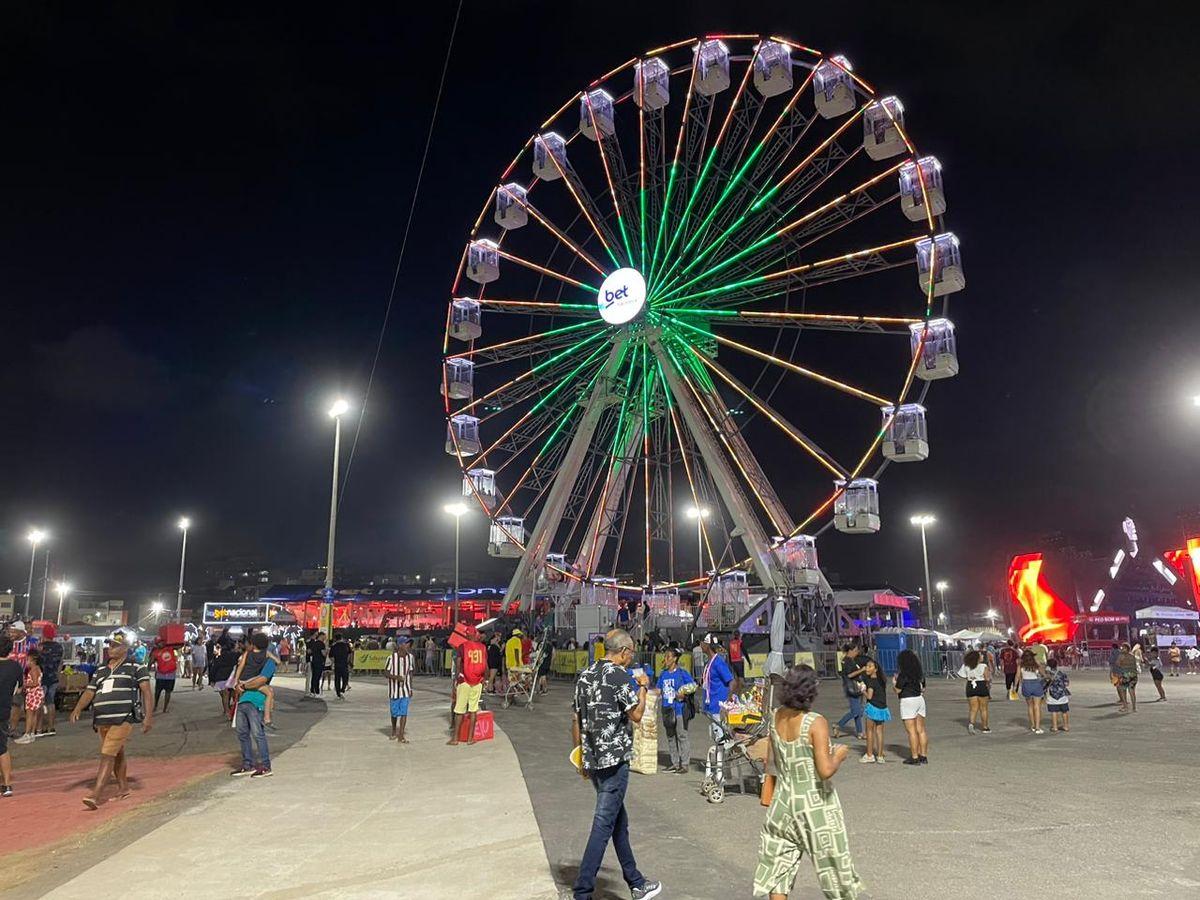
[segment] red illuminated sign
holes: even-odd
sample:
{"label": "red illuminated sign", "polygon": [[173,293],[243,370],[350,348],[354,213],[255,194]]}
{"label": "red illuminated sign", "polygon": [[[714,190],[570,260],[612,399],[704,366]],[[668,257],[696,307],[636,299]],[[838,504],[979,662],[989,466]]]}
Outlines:
{"label": "red illuminated sign", "polygon": [[1074,621],[1075,612],[1055,594],[1046,581],[1042,573],[1043,557],[1040,552],[1015,556],[1010,564],[1008,575],[1008,583],[1011,601],[1025,612],[1029,624],[1020,627],[1019,633],[1022,640],[1069,641],[1077,627]]}
{"label": "red illuminated sign", "polygon": [[1177,573],[1189,583],[1194,601],[1200,607],[1200,536],[1187,538],[1185,548],[1171,550],[1163,553],[1163,558]]}

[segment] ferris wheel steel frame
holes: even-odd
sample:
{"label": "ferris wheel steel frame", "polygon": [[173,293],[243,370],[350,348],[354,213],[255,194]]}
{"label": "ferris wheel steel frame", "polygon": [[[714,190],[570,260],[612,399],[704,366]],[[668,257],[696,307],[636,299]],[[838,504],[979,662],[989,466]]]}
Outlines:
{"label": "ferris wheel steel frame", "polygon": [[[941,213],[934,213],[922,160],[894,106],[844,62],[781,37],[727,35],[688,39],[633,57],[575,94],[538,128],[506,168],[473,225],[450,296],[461,299],[465,278],[478,284],[468,298],[489,316],[528,317],[528,333],[451,352],[453,303],[448,306],[444,358],[470,362],[471,379],[494,368],[519,372],[488,391],[455,407],[445,364],[441,386],[449,426],[446,446],[464,473],[464,492],[476,498],[504,543],[519,550],[507,597],[531,606],[539,576],[549,572],[580,584],[596,580],[607,553],[617,574],[634,508],[641,512],[643,579],[622,589],[652,591],[701,585],[722,572],[749,565],[763,587],[789,593],[795,586],[780,551],[784,540],[833,525],[820,522],[850,483],[866,474],[892,420],[887,417],[856,461],[843,464],[756,387],[767,370],[798,378],[875,406],[899,410],[914,388],[938,293]],[[775,355],[784,331],[913,336],[913,350],[898,392],[887,397],[793,361],[796,351]],[[923,310],[911,316],[792,310],[792,295],[913,264],[922,243],[929,243]],[[841,484],[800,517],[790,514],[733,415],[744,407],[775,426],[798,451]],[[895,178],[915,166],[926,232],[840,252],[822,246],[901,199]],[[904,144],[900,159],[826,197],[819,197],[835,178],[870,155],[865,139],[847,148],[844,138],[881,110]],[[699,520],[701,570],[706,550],[711,574],[677,581],[674,538],[677,475],[695,509],[715,507],[713,528]],[[512,265],[538,276],[531,296],[487,295],[492,277],[473,278],[467,266],[489,212],[495,206],[499,233],[487,239],[498,265]],[[596,314],[599,302],[571,302],[600,294],[611,277],[630,268],[644,274],[644,306],[628,324],[610,325]],[[854,110],[835,117],[805,103],[822,68],[848,77]],[[767,45],[787,47],[788,90],[769,94],[758,83],[760,56]],[[486,497],[471,478],[471,466],[485,464],[498,479],[518,459],[526,464],[509,489]],[[518,228],[540,229],[554,244],[542,263],[509,246]],[[466,451],[452,417],[470,415],[477,427],[496,423],[500,435]],[[630,102],[637,110],[637,160],[626,160],[615,112]],[[594,196],[571,151],[581,139],[596,146],[591,165],[607,196]],[[718,347],[763,364],[751,387],[717,359]],[[725,86],[711,89],[701,53],[717,41],[725,51]],[[666,67],[668,99],[650,102],[643,66],[655,61]],[[728,326],[777,334],[771,353],[716,331]],[[523,159],[539,157],[550,164],[523,187],[510,183]],[[668,136],[668,106],[676,101],[676,78],[687,83],[673,149]],[[655,578],[654,542],[665,543],[669,578]],[[564,194],[535,205],[533,188],[556,181]],[[577,104],[580,124],[562,138],[552,131]],[[691,65],[666,66],[664,55],[691,46]],[[634,87],[613,95],[604,90],[632,68]],[[519,226],[500,222],[501,199],[524,217]],[[756,41],[749,55],[729,52],[724,42]],[[809,148],[805,139],[824,122],[833,131]],[[735,538],[745,547],[745,558],[724,563]],[[568,225],[550,208],[556,203],[571,210]],[[557,565],[547,560],[556,549],[572,559]],[[773,99],[787,93],[782,110],[770,113]],[[734,96],[724,110],[717,97],[727,90]],[[504,417],[529,406],[507,426]],[[737,398],[732,409],[721,390]]]}

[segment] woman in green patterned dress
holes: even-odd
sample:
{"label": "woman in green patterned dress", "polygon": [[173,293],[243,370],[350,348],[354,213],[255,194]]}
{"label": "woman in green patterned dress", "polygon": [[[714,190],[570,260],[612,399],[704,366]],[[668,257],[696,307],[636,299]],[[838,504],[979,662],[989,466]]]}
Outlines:
{"label": "woman in green patterned dress", "polygon": [[810,854],[824,898],[854,900],[863,888],[850,856],[842,807],[830,780],[850,753],[846,745],[831,746],[828,720],[811,710],[820,683],[812,667],[802,665],[790,669],[783,679],[780,695],[781,706],[770,719],[770,753],[774,756],[777,775],[774,793],[760,836],[760,851],[754,879],[754,895],[768,894],[772,900],[787,900],[805,853]]}

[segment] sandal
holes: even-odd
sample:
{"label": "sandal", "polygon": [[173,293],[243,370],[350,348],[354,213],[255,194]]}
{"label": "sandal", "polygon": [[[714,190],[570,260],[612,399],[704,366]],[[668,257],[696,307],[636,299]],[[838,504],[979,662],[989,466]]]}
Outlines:
{"label": "sandal", "polygon": [[91,810],[97,810],[99,806],[97,799],[90,797],[83,798],[83,802],[84,806]]}

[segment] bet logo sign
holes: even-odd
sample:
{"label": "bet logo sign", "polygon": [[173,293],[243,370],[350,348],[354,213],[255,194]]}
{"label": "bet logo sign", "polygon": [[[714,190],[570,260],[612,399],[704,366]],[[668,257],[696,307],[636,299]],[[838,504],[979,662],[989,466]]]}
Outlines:
{"label": "bet logo sign", "polygon": [[597,306],[602,319],[610,324],[617,325],[629,322],[640,314],[645,305],[646,289],[644,278],[637,270],[630,268],[622,268],[611,273],[604,281],[597,295]]}

